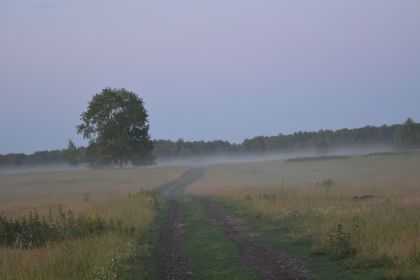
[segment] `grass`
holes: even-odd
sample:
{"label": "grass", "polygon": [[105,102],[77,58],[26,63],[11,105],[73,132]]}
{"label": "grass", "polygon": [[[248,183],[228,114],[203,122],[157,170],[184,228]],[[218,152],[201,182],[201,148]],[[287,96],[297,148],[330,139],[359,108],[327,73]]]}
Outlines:
{"label": "grass", "polygon": [[160,236],[160,230],[164,222],[169,210],[168,203],[162,199],[159,207],[159,211],[156,211],[156,215],[153,223],[148,228],[148,229],[137,236],[136,243],[138,253],[126,258],[124,264],[127,268],[122,279],[135,279],[140,280],[153,279],[157,279],[159,265],[156,260],[158,259],[159,249],[158,245]]}
{"label": "grass", "polygon": [[187,168],[183,167],[152,167],[148,168],[128,169],[108,169],[63,171],[49,172],[41,172],[9,174],[0,174],[0,211],[9,216],[19,217],[31,211],[36,211],[40,214],[48,214],[49,208],[54,207],[60,204],[64,209],[70,209],[76,213],[84,212],[93,205],[101,203],[117,197],[125,196],[131,193],[135,193],[144,190],[150,190],[155,188],[178,177]]}
{"label": "grass", "polygon": [[314,184],[323,180],[330,178],[339,183],[364,184],[368,182],[377,185],[384,183],[418,182],[420,178],[420,153],[413,154],[402,154],[380,155],[358,156],[336,160],[316,161],[289,162],[283,161],[273,161],[250,163],[223,164],[213,165],[207,169],[203,179],[187,188],[188,191],[195,194],[209,194],[220,191],[239,189],[246,187],[254,188],[269,187],[293,186],[307,184]]}
{"label": "grass", "polygon": [[[189,188],[192,193],[214,195],[232,207],[236,213],[255,221],[259,228],[266,228],[266,233],[276,242],[293,250],[300,247],[310,255],[326,258],[338,265],[344,273],[358,275],[356,279],[378,279],[378,272],[385,279],[420,279],[420,174],[420,155],[382,155],[350,158],[316,162],[272,162],[215,166],[210,168],[202,181]],[[316,273],[324,276],[319,279],[330,279],[325,274],[340,268],[320,265],[324,268]],[[354,196],[371,195],[374,197],[363,201],[352,199]],[[325,185],[319,183],[331,177],[335,184]]]}
{"label": "grass", "polygon": [[[155,222],[155,218],[162,206],[163,201],[148,190],[156,187],[179,176],[186,169],[182,167],[168,168],[156,168],[121,170],[100,170],[1,175],[0,192],[0,210],[5,215],[16,217],[27,214],[30,209],[44,215],[51,207],[55,208],[59,205],[64,205],[63,208],[87,215],[98,215],[104,218],[107,222],[120,223],[126,227],[135,228],[135,235],[122,231],[110,231],[104,234],[75,239],[68,239],[58,242],[47,242],[46,246],[30,249],[0,248],[0,279],[125,279],[136,264],[130,262],[130,260],[150,259],[152,249],[150,243],[141,241],[147,237]],[[145,277],[149,274],[148,269],[141,269],[137,268],[137,277]]]}
{"label": "grass", "polygon": [[206,209],[195,199],[188,198],[182,202],[182,206],[185,212],[185,225],[183,239],[183,247],[192,269],[194,279],[205,280],[230,280],[237,279],[245,280],[258,279],[250,268],[241,263],[236,245],[229,241],[222,231],[222,230],[211,224],[206,215]]}

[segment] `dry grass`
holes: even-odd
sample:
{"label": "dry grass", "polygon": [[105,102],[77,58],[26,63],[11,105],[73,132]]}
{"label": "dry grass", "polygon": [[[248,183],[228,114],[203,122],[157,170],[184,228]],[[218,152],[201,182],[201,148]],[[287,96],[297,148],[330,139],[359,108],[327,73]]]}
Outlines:
{"label": "dry grass", "polygon": [[203,180],[189,187],[188,190],[193,193],[200,194],[204,194],[236,188],[250,187],[254,188],[271,186],[272,187],[279,187],[283,185],[292,186],[306,184],[312,184],[330,178],[339,183],[393,182],[412,180],[416,180],[420,179],[420,154],[406,154],[402,155],[395,155],[385,156],[381,155],[371,156],[362,156],[346,159],[319,161],[295,162],[276,161],[252,163],[230,164],[223,164],[211,166],[207,169]]}
{"label": "dry grass", "polygon": [[[121,169],[80,170],[74,171],[46,172],[23,173],[17,174],[0,174],[0,211],[9,216],[19,216],[35,210],[39,213],[47,213],[50,207],[56,207],[59,203],[66,209],[70,209],[77,213],[84,211],[93,205],[102,203],[112,198],[123,196],[143,190],[150,190],[176,178],[187,168],[184,167],[155,167],[155,168]],[[89,198],[89,203],[85,201],[84,194],[88,194]]]}
{"label": "dry grass", "polygon": [[50,244],[45,248],[41,248],[28,250],[12,249],[2,249],[0,252],[0,279],[26,279],[30,280],[35,279],[114,279],[113,277],[105,278],[98,278],[96,277],[104,267],[108,275],[115,273],[112,269],[112,261],[118,248],[130,244],[130,237],[114,233],[110,233],[105,235],[77,240],[73,240],[66,243],[54,243]]}
{"label": "dry grass", "polygon": [[[125,226],[134,227],[139,235],[148,228],[154,219],[159,201],[156,197],[145,191],[156,187],[179,176],[186,169],[182,167],[167,167],[163,168],[132,169],[128,170],[100,170],[4,175],[0,175],[0,208],[8,215],[19,216],[34,208],[41,213],[47,211],[48,207],[60,204],[66,209],[70,209],[76,212],[96,213],[108,220],[121,221]],[[140,245],[135,242],[136,237],[127,233],[113,231],[102,235],[61,242],[50,242],[44,248],[24,249],[0,248],[0,279],[119,279],[124,271],[125,267],[123,263],[124,259],[140,254],[146,256],[150,253],[147,244]],[[85,193],[89,193],[89,201],[86,201]]]}
{"label": "dry grass", "polygon": [[[202,194],[212,194],[220,197],[247,215],[256,215],[263,218],[270,223],[289,232],[288,237],[293,242],[310,241],[314,251],[327,254],[334,258],[355,257],[355,266],[382,267],[390,279],[419,279],[420,271],[420,173],[420,156],[386,156],[364,157],[330,161],[293,163],[277,162],[216,166],[209,169],[202,181],[189,188],[191,192]],[[331,177],[337,183],[330,187],[315,183]],[[354,200],[353,196],[371,194],[374,198],[361,201]]]}

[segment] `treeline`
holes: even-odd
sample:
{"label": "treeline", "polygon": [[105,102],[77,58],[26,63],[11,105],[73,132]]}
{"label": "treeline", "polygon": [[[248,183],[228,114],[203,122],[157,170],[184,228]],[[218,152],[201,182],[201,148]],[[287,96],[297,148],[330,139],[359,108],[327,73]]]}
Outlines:
{"label": "treeline", "polygon": [[276,152],[282,152],[286,153],[313,150],[320,155],[327,155],[331,150],[345,148],[355,148],[379,146],[393,147],[395,149],[413,149],[420,148],[420,124],[408,119],[404,124],[388,126],[384,125],[380,127],[368,126],[361,128],[352,129],[330,130],[322,130],[315,132],[308,132],[302,131],[287,135],[280,134],[276,136],[258,136],[250,139],[246,139],[240,144],[236,144],[225,141],[184,141],[181,139],[177,141],[159,140],[154,140],[154,154],[158,159],[167,158],[176,158],[197,157],[209,155],[226,154],[230,155],[247,154],[256,154]]}
{"label": "treeline", "polygon": [[13,153],[4,155],[0,155],[0,167],[9,167],[11,168],[29,166],[50,165],[54,165],[66,163],[63,150],[53,150],[51,151],[39,151],[29,155],[21,153]]}
{"label": "treeline", "polygon": [[[213,141],[185,141],[181,139],[177,141],[163,140],[153,140],[153,156],[158,159],[180,159],[222,154],[227,155],[256,154],[276,152],[295,152],[311,150],[321,155],[326,155],[334,149],[379,146],[393,147],[395,149],[415,149],[420,148],[420,124],[408,119],[405,123],[390,126],[384,125],[379,127],[371,126],[356,129],[322,130],[315,132],[306,132],[302,131],[287,135],[280,134],[276,136],[259,136],[244,140],[241,144],[237,144],[219,140]],[[67,164],[75,166],[89,162],[85,147],[77,147],[70,141],[66,149],[61,150],[37,152],[31,155],[17,154],[0,155],[0,167],[12,167],[57,164]]]}

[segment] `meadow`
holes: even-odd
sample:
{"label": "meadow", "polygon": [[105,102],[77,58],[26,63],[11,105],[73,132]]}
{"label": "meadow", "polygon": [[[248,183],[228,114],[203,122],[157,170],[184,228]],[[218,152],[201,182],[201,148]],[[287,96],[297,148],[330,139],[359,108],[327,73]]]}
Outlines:
{"label": "meadow", "polygon": [[65,209],[70,209],[77,213],[81,212],[92,206],[110,199],[123,196],[144,190],[150,190],[176,178],[187,168],[183,167],[160,167],[158,168],[120,169],[89,169],[47,172],[32,172],[9,174],[0,174],[0,211],[9,216],[21,216],[35,210],[39,213],[48,213],[49,208],[60,205]]}
{"label": "meadow", "polygon": [[29,214],[43,216],[47,224],[62,219],[60,212],[67,213],[65,224],[73,225],[69,229],[81,229],[101,221],[104,229],[90,234],[82,235],[76,237],[64,234],[65,238],[48,241],[45,245],[32,247],[10,246],[0,247],[0,279],[120,279],[130,268],[126,263],[129,258],[146,258],[150,256],[151,245],[138,243],[139,236],[146,235],[164,202],[152,189],[178,177],[186,169],[182,167],[159,167],[159,168],[91,170],[86,170],[51,172],[39,172],[19,174],[0,174],[0,210],[3,216],[16,219],[27,218]]}
{"label": "meadow", "polygon": [[[179,217],[185,219],[179,244],[196,279],[254,279],[259,277],[254,270],[243,264],[237,246],[222,229],[216,226],[204,201],[213,201],[219,205],[224,205],[230,213],[248,222],[252,232],[261,233],[274,248],[279,247],[307,263],[315,279],[351,279],[420,279],[420,153],[391,153],[348,157],[314,158],[292,160],[221,164],[206,167],[203,178],[189,185],[174,184],[191,196],[177,198],[177,202],[184,214]],[[0,215],[8,219],[0,219],[0,242],[9,240],[7,244],[0,247],[0,279],[132,279],[153,279],[160,268],[154,253],[161,245],[157,239],[170,207],[154,189],[180,177],[188,167],[179,166],[130,169],[108,169],[0,174]],[[40,243],[23,242],[22,231],[31,237],[38,227],[51,232]],[[17,228],[17,241],[8,239],[4,228]]]}
{"label": "meadow", "polygon": [[[349,279],[419,279],[420,271],[420,154],[384,154],[332,159],[306,160],[216,165],[209,167],[203,179],[188,188],[189,192],[199,195],[212,196],[232,209],[233,213],[244,217],[253,222],[256,227],[265,228],[269,238],[291,248],[298,246],[303,247],[310,252],[308,257],[323,256],[332,261],[339,262],[345,271],[351,271]],[[357,275],[355,271],[367,271],[366,277]]]}

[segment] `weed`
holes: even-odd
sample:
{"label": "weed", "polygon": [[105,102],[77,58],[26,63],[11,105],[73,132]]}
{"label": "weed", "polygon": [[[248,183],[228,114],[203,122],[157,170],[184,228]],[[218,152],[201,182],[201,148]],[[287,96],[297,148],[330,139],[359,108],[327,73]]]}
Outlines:
{"label": "weed", "polygon": [[338,224],[337,226],[328,233],[329,241],[329,249],[331,252],[331,254],[334,258],[339,259],[343,259],[353,254],[354,250],[352,249],[351,242],[351,237],[350,233],[344,231],[344,227],[342,224]]}

